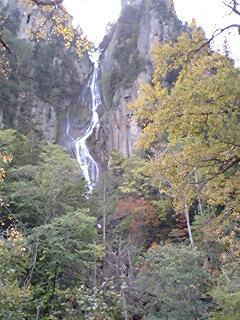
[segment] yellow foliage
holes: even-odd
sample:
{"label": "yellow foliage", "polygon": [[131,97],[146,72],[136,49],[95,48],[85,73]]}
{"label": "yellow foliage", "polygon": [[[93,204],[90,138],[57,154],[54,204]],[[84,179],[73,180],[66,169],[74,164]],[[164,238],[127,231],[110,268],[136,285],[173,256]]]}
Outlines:
{"label": "yellow foliage", "polygon": [[[6,164],[6,163],[10,163],[12,160],[12,156],[0,151],[0,162],[2,162]],[[4,168],[1,168],[0,166],[0,182],[1,184],[4,180],[5,176],[5,172]],[[0,194],[0,207],[3,206],[4,203],[2,198]]]}
{"label": "yellow foliage", "polygon": [[182,34],[175,43],[157,44],[152,51],[153,62],[155,67],[152,84],[147,84],[142,88],[141,95],[132,106],[135,112],[135,118],[143,128],[143,133],[138,142],[138,147],[142,149],[153,149],[155,155],[151,162],[150,171],[158,186],[162,183],[172,185],[167,189],[173,197],[175,206],[178,211],[183,210],[184,204],[190,205],[197,195],[207,202],[213,205],[225,204],[230,201],[235,210],[239,210],[239,192],[240,176],[239,172],[240,154],[240,124],[239,120],[240,72],[228,58],[217,53],[210,53],[206,47],[199,51],[195,49],[205,41],[202,29],[195,29],[190,38],[188,34]]}
{"label": "yellow foliage", "polygon": [[92,48],[93,44],[89,41],[82,35],[82,31],[79,27],[75,30],[72,24],[72,19],[71,15],[67,13],[66,9],[61,5],[57,6],[53,5],[45,5],[43,6],[34,4],[34,1],[28,0],[18,0],[19,5],[23,7],[25,11],[31,14],[31,19],[29,24],[25,26],[24,32],[27,34],[30,40],[33,40],[38,42],[42,40],[49,40],[55,36],[59,36],[63,38],[67,49],[74,48],[79,56],[81,58],[84,53]]}

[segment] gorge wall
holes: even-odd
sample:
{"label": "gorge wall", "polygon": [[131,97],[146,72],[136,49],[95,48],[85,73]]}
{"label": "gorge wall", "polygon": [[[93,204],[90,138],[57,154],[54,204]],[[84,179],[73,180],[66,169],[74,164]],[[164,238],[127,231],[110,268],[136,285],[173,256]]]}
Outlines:
{"label": "gorge wall", "polygon": [[120,17],[116,23],[105,37],[101,45],[102,52],[100,65],[101,67],[101,81],[103,100],[105,108],[101,121],[101,150],[105,149],[109,152],[116,150],[126,157],[128,157],[132,154],[136,140],[139,134],[139,129],[136,123],[131,120],[131,112],[128,107],[128,104],[135,100],[138,95],[141,84],[151,80],[152,72],[152,66],[150,52],[153,45],[158,41],[167,42],[175,39],[185,28],[177,17],[172,2],[165,0],[131,0],[126,1],[122,1],[122,9]]}
{"label": "gorge wall", "polygon": [[[58,143],[69,149],[70,135],[76,137],[86,124],[91,114],[89,107],[91,103],[86,85],[90,78],[94,67],[86,53],[80,60],[74,48],[66,48],[64,39],[60,36],[52,35],[51,39],[45,38],[39,39],[36,37],[32,40],[32,31],[36,30],[43,23],[36,8],[28,6],[14,0],[9,0],[2,3],[1,13],[4,13],[5,19],[1,27],[3,31],[5,40],[9,45],[11,49],[9,56],[9,60],[12,71],[8,79],[3,77],[0,78],[0,128],[14,128],[27,135],[33,140],[45,140],[50,143]],[[68,120],[72,123],[70,134],[66,134]],[[53,28],[54,24],[50,24],[49,29]],[[47,30],[50,34],[52,30]]]}

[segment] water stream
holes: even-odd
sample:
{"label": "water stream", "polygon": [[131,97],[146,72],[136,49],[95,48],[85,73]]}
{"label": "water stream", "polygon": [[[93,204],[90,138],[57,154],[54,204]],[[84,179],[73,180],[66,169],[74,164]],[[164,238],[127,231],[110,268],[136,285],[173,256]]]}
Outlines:
{"label": "water stream", "polygon": [[[77,138],[77,139],[73,140],[73,144],[74,154],[79,165],[82,171],[84,177],[87,183],[89,192],[91,193],[96,185],[98,181],[99,177],[99,168],[97,162],[93,158],[89,151],[87,144],[87,139],[92,135],[94,130],[99,124],[99,117],[97,111],[98,108],[101,103],[101,99],[99,86],[97,82],[98,78],[98,65],[99,64],[95,63],[94,71],[91,79],[89,87],[91,92],[92,100],[91,108],[92,114],[90,123],[83,136]],[[69,135],[69,127],[70,129],[69,117],[67,117],[67,135]]]}

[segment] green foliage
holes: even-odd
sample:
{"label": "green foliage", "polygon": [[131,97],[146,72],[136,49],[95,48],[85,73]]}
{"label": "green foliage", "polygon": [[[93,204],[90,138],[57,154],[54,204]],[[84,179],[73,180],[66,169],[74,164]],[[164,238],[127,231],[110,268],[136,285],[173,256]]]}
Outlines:
{"label": "green foliage", "polygon": [[133,218],[130,214],[128,215],[122,219],[121,220],[117,225],[114,231],[114,235],[118,238],[120,238],[120,239],[127,235],[129,232],[130,226],[132,222]]}
{"label": "green foliage", "polygon": [[214,288],[212,294],[214,299],[216,303],[216,311],[212,313],[212,319],[217,320],[237,320],[240,315],[240,301],[239,268],[238,264],[231,264],[227,263],[227,265],[224,265],[224,273],[219,277],[218,282],[218,287]]}
{"label": "green foliage", "polygon": [[[34,88],[37,93],[37,96],[41,96],[42,99],[48,103],[50,103],[57,108],[55,109],[60,111],[62,109],[61,105],[62,99],[68,96],[72,97],[78,94],[79,90],[79,80],[75,76],[75,67],[73,61],[74,53],[69,53],[68,55],[64,55],[64,60],[58,48],[59,44],[56,39],[47,45],[38,44],[35,49],[33,53],[33,58],[32,67],[34,71],[35,84]],[[69,76],[71,79],[71,85],[69,85]]]}
{"label": "green foliage", "polygon": [[24,319],[29,316],[29,308],[31,311],[31,305],[32,293],[30,288],[20,288],[16,281],[15,283],[9,283],[3,286],[0,283],[0,316],[2,320],[10,320],[8,319],[16,320],[20,320]]}
{"label": "green foliage", "polygon": [[169,318],[178,320],[187,319],[199,319],[206,314],[207,306],[201,298],[207,291],[210,284],[209,280],[209,276],[203,269],[201,265],[203,257],[202,253],[184,246],[176,246],[164,245],[148,250],[140,262],[142,266],[136,283],[137,287],[137,297],[141,299],[145,300],[144,306],[141,306],[144,318],[149,319],[154,316],[159,319]]}
{"label": "green foliage", "polygon": [[[5,203],[1,209],[0,270],[1,279],[0,284],[0,312],[1,318],[17,320],[34,317],[38,305],[42,317],[48,318],[65,312],[61,302],[68,304],[69,295],[82,286],[90,293],[83,306],[71,305],[73,314],[77,317],[84,315],[82,311],[88,308],[87,303],[93,290],[92,272],[99,265],[104,253],[103,248],[100,246],[96,227],[97,223],[86,208],[85,187],[76,162],[58,146],[53,145],[31,146],[27,138],[13,130],[0,131],[2,152],[11,152],[15,160],[6,167],[7,177],[3,184],[3,192]],[[29,150],[33,151],[36,157],[34,163],[29,155]],[[105,293],[98,293],[97,301],[101,300]],[[71,313],[68,309],[66,316],[71,320]],[[106,302],[104,308],[108,308]]]}
{"label": "green foliage", "polygon": [[[97,297],[91,301],[91,295],[93,292],[91,285],[92,281],[90,277],[93,266],[97,264],[103,253],[102,247],[97,244],[97,234],[95,224],[95,219],[89,216],[87,212],[81,211],[68,214],[61,218],[56,218],[50,223],[32,229],[28,237],[25,237],[16,230],[12,228],[0,242],[0,272],[1,278],[0,285],[1,289],[0,296],[0,314],[3,319],[10,319],[19,320],[30,316],[34,310],[33,305],[39,306],[42,314],[57,315],[66,313],[67,319],[71,319],[71,314],[82,315],[88,310],[88,305],[92,303],[91,311],[95,310],[93,300],[100,301],[100,296],[104,297],[105,292],[101,291]],[[71,305],[72,311],[68,308],[65,312],[66,305]],[[77,307],[72,299],[78,299]],[[107,308],[106,302],[103,308]],[[82,319],[89,319],[87,316]],[[78,292],[78,296],[74,295]],[[109,292],[109,299],[111,295]]]}
{"label": "green foliage", "polygon": [[26,137],[15,130],[11,129],[6,129],[8,130],[1,130],[0,133],[0,148],[2,151],[12,155],[13,159],[11,163],[12,166],[20,166],[25,164],[26,163],[32,163],[32,164],[36,163],[41,147],[41,145],[35,145],[26,138]]}
{"label": "green foliage", "polygon": [[212,316],[214,320],[235,320],[239,319],[240,313],[240,306],[239,308],[240,302],[240,291],[236,292],[230,292],[222,291],[220,288],[219,291],[214,291],[213,296],[218,304],[220,310],[222,311],[217,311],[213,313],[213,316]]}
{"label": "green foliage", "polygon": [[141,159],[141,158],[137,156],[133,156],[129,159],[125,160],[122,166],[124,172],[123,177],[123,182],[120,188],[121,192],[125,195],[139,197],[143,196],[147,198],[154,192],[151,181],[151,178],[148,173],[148,163],[145,159]]}
{"label": "green foliage", "polygon": [[[140,198],[148,200],[154,210],[154,214],[156,215],[156,220],[162,228],[160,234],[164,235],[174,226],[176,222],[174,216],[174,210],[170,198],[164,195],[160,194],[158,189],[154,186],[152,177],[149,173],[149,161],[139,155],[133,155],[131,158],[127,159],[121,163],[122,180],[119,186],[120,196],[124,199],[128,199],[128,197],[133,197],[136,201]],[[123,219],[118,227],[122,230],[122,226],[124,226],[128,224],[130,217],[127,217]],[[146,214],[150,217],[151,215],[151,211],[149,207]],[[154,224],[152,219],[150,218],[151,223],[149,225]]]}
{"label": "green foliage", "polygon": [[[203,318],[222,319],[239,319],[239,305],[239,203],[239,166],[240,160],[239,145],[235,142],[239,140],[239,80],[240,72],[234,66],[232,61],[218,53],[210,52],[206,46],[199,50],[194,50],[206,40],[203,31],[193,26],[191,37],[184,33],[173,43],[157,44],[152,53],[155,68],[152,83],[143,87],[141,96],[133,105],[136,115],[136,119],[142,125],[143,133],[138,143],[139,149],[151,150],[152,160],[148,166],[148,171],[153,179],[153,184],[158,186],[162,200],[152,200],[159,212],[159,218],[164,220],[169,209],[173,208],[179,214],[180,232],[188,220],[188,231],[190,236],[191,223],[196,244],[205,252],[205,259],[195,250],[173,246],[160,248],[147,254],[141,269],[140,286],[142,294],[140,300],[146,301],[141,313],[149,317],[180,319],[198,319]],[[192,211],[200,211],[193,218]],[[210,281],[211,275],[216,282]]]}
{"label": "green foliage", "polygon": [[106,216],[109,217],[115,213],[120,192],[118,188],[122,181],[123,170],[122,166],[125,160],[120,154],[116,152],[112,152],[108,165],[108,167],[104,167],[102,173],[100,173],[100,180],[95,190],[94,191],[93,196],[91,200],[91,211],[94,212],[97,217],[101,220],[103,216],[104,211],[106,212]]}
{"label": "green foliage", "polygon": [[114,151],[111,153],[110,166],[111,170],[115,175],[120,177],[122,175],[123,171],[123,165],[125,161],[125,159],[121,154],[116,151]]}
{"label": "green foliage", "polygon": [[117,66],[113,66],[113,68],[104,74],[104,75],[101,80],[101,85],[103,89],[107,99],[107,104],[110,106],[113,100],[114,93],[115,93],[118,87],[118,85],[120,81],[119,74],[119,70]]}
{"label": "green foliage", "polygon": [[61,216],[71,211],[75,211],[79,208],[83,208],[86,204],[85,193],[85,184],[80,174],[79,169],[75,161],[58,146],[48,145],[40,147],[32,145],[27,138],[12,130],[5,130],[0,133],[2,143],[0,145],[2,150],[12,154],[14,159],[8,169],[7,179],[3,185],[3,195],[9,207],[2,208],[2,219],[9,217],[16,219],[20,222],[32,227],[41,224],[49,222],[52,218]]}
{"label": "green foliage", "polygon": [[[0,53],[4,63],[0,62],[0,74],[6,76],[14,69],[9,68],[9,61],[11,58],[9,53],[13,53],[15,48],[12,46],[12,42],[5,35],[5,33],[11,32],[16,38],[18,32],[24,32],[28,40],[37,43],[41,42],[46,44],[46,40],[50,41],[57,38],[62,47],[63,50],[73,52],[78,58],[82,58],[85,53],[93,47],[92,43],[87,40],[84,36],[80,27],[74,28],[72,22],[72,18],[63,7],[60,9],[61,2],[59,8],[55,8],[53,4],[26,0],[18,0],[14,7],[3,4],[1,6],[1,24],[0,28],[2,41],[0,44]],[[14,55],[18,56],[17,50]],[[25,19],[25,14],[28,20],[27,22]]]}
{"label": "green foliage", "polygon": [[170,227],[175,223],[174,214],[175,213],[173,207],[172,203],[170,198],[161,198],[163,199],[156,200],[152,200],[151,202],[155,209],[156,214],[161,225],[163,225],[167,227]]}
{"label": "green foliage", "polygon": [[[87,216],[87,212],[81,211],[66,213],[63,217],[54,219],[49,223],[32,229],[31,234],[28,238],[29,244],[32,250],[37,250],[37,255],[36,266],[33,275],[33,281],[42,287],[49,287],[49,289],[55,290],[55,285],[59,284],[61,288],[74,287],[76,283],[83,283],[90,284],[87,282],[88,276],[97,260],[102,257],[103,252],[100,246],[96,244],[98,236],[97,236],[95,219],[90,216]],[[48,290],[45,290],[47,295]]]}
{"label": "green foliage", "polygon": [[121,313],[120,305],[121,301],[121,296],[113,289],[115,289],[111,281],[104,281],[100,286],[94,290],[86,287],[85,285],[81,285],[80,287],[76,287],[70,290],[69,288],[64,290],[57,289],[56,292],[55,303],[51,312],[51,319],[59,319],[59,316],[63,316],[65,320],[94,319],[105,320],[120,319],[119,316]]}
{"label": "green foliage", "polygon": [[6,320],[10,319],[17,320],[21,320],[28,316],[27,309],[31,307],[30,300],[32,297],[32,292],[31,287],[24,285],[24,277],[30,265],[30,254],[27,247],[26,240],[21,233],[13,228],[6,232],[5,237],[0,238],[0,315],[1,319]]}

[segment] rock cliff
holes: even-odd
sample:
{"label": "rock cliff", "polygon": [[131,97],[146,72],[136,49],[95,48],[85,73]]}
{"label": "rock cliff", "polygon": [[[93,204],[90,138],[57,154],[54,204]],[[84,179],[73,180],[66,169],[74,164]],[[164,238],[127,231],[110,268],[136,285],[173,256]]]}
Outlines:
{"label": "rock cliff", "polygon": [[[8,79],[3,77],[0,80],[0,128],[14,128],[36,140],[43,139],[51,143],[58,143],[68,148],[68,142],[71,140],[70,135],[74,137],[79,134],[90,116],[89,103],[90,105],[89,96],[86,86],[93,70],[93,66],[87,54],[80,59],[74,48],[66,48],[63,37],[55,36],[50,39],[32,39],[31,34],[32,30],[36,30],[42,22],[36,7],[30,7],[14,0],[9,0],[2,3],[3,7],[0,8],[5,14],[6,19],[1,26],[4,34],[4,38],[10,45],[12,53],[9,56],[10,63],[12,71]],[[71,131],[66,134],[68,121],[72,122]],[[40,28],[41,32],[45,26]],[[50,25],[48,28],[55,27]]]}
{"label": "rock cliff", "polygon": [[103,100],[105,111],[102,117],[101,128],[101,140],[108,153],[115,149],[126,157],[130,156],[134,149],[134,145],[139,134],[139,129],[135,123],[131,120],[131,112],[128,107],[129,103],[135,100],[138,95],[141,84],[150,80],[152,73],[152,65],[150,55],[151,48],[157,41],[166,42],[175,39],[184,28],[177,17],[173,6],[169,0],[123,0],[121,14],[118,21],[111,28],[101,44],[102,55],[101,56],[101,81]]}

